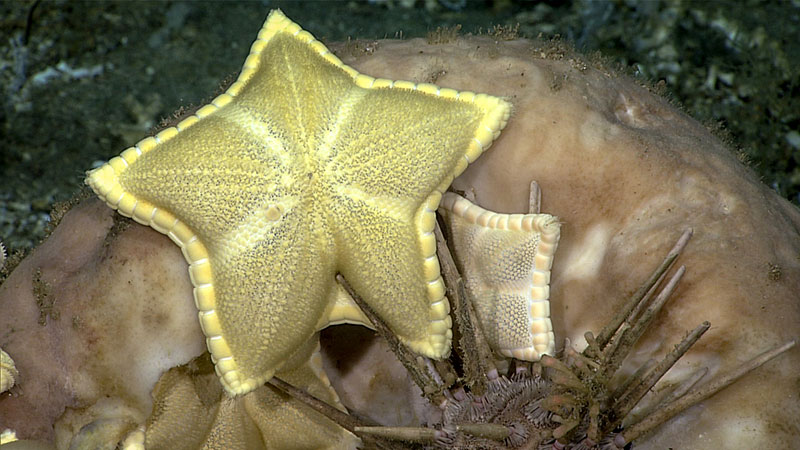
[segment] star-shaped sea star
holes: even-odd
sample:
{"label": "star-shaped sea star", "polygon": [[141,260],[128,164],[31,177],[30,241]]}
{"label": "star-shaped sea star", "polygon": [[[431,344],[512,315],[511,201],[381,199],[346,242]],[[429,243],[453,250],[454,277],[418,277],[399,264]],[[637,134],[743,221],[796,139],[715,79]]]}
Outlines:
{"label": "star-shaped sea star", "polygon": [[165,234],[181,247],[189,267],[200,320],[217,372],[229,394],[244,394],[265,383],[329,318],[359,320],[361,316],[337,309],[335,275],[339,271],[405,343],[418,353],[439,359],[450,351],[451,324],[432,233],[442,191],[495,140],[510,115],[510,105],[499,98],[424,84],[371,78],[348,67],[309,34],[276,10],[269,15],[236,82],[224,93],[180,123],[143,140],[87,175],[87,183],[113,208]]}

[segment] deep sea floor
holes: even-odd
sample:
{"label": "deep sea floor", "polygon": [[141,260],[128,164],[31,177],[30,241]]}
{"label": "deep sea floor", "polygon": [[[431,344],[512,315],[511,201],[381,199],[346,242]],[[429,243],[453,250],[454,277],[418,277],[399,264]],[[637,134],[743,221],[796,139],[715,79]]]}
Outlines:
{"label": "deep sea floor", "polygon": [[460,26],[460,33],[490,33],[496,25],[523,36],[561,39],[588,53],[597,52],[627,68],[628,72],[650,82],[697,119],[718,130],[734,152],[782,196],[800,205],[800,42],[800,1],[766,2],[751,0],[732,2],[607,1],[431,0],[186,2],[13,0],[0,3],[0,87],[5,94],[0,116],[0,239],[11,251],[29,249],[45,235],[52,204],[65,201],[81,189],[84,171],[135,143],[179,109],[211,100],[222,84],[237,73],[269,9],[278,8],[324,41],[419,37],[442,27]]}

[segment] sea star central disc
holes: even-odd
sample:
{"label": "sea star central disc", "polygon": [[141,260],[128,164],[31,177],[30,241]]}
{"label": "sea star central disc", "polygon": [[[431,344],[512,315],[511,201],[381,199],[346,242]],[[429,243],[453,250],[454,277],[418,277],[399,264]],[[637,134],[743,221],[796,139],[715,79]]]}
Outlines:
{"label": "sea star central disc", "polygon": [[223,94],[182,122],[142,141],[88,174],[87,182],[113,209],[170,236],[182,249],[189,265],[199,317],[217,372],[229,394],[245,394],[268,380],[337,308],[335,276],[338,271],[406,344],[417,352],[437,359],[448,355],[451,337],[449,307],[444,295],[432,231],[441,194],[458,174],[490,145],[508,120],[510,105],[499,98],[422,84],[371,78],[346,66],[310,34],[275,10],[263,26],[237,81]]}

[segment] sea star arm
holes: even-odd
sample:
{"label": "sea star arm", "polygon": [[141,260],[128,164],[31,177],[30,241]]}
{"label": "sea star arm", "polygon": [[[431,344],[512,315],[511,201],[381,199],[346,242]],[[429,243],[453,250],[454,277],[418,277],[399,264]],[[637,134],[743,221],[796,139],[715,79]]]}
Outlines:
{"label": "sea star arm", "polygon": [[[487,148],[508,118],[508,104],[497,98],[425,85],[362,79],[361,84],[369,90],[357,99],[359,111],[367,112],[342,124],[332,147],[341,150],[341,155],[334,153],[327,174],[333,186],[331,208],[339,219],[336,233],[341,244],[340,270],[353,287],[407,345],[417,352],[433,358],[442,358],[449,353],[451,336],[449,310],[436,256],[433,227],[441,193],[464,168]],[[403,127],[395,127],[408,114],[424,116],[426,120],[412,122]],[[390,186],[383,181],[397,177],[406,181]]]}
{"label": "sea star arm", "polygon": [[465,286],[474,303],[480,323],[492,348],[504,356],[525,360],[537,360],[544,354],[554,354],[555,342],[550,319],[549,296],[550,270],[560,234],[560,224],[555,217],[545,214],[502,214],[488,211],[449,191],[444,195],[441,207],[449,233],[455,259],[465,279]]}
{"label": "sea star arm", "polygon": [[[268,384],[246,395],[235,398],[226,397],[212,376],[214,372],[200,359],[190,365],[173,368],[160,378],[154,390],[154,408],[144,427],[132,433],[125,441],[141,443],[128,448],[169,449],[179,443],[185,448],[245,448],[249,449],[272,448],[355,448],[359,442],[357,438],[320,414]],[[339,409],[343,408],[327,377],[322,370],[318,336],[315,335],[286,361],[284,368],[276,373],[280,378]]]}

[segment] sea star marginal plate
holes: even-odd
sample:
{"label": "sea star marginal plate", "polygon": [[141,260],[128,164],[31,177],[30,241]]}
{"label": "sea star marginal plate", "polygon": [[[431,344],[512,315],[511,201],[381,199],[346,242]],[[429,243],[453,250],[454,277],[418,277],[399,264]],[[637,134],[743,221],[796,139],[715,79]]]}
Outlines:
{"label": "sea star marginal plate", "polygon": [[433,227],[442,191],[494,141],[507,121],[512,106],[501,98],[426,84],[373,78],[345,65],[320,42],[276,10],[271,12],[251,49],[237,81],[213,101],[176,125],[145,139],[86,175],[89,186],[114,209],[169,236],[182,250],[187,261],[200,321],[216,371],[229,395],[246,394],[266,382],[314,333],[327,316],[347,320],[348,312],[336,311],[336,272],[340,273],[412,350],[435,359],[450,353],[451,320],[438,265]]}

